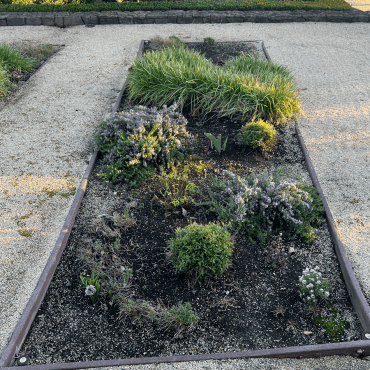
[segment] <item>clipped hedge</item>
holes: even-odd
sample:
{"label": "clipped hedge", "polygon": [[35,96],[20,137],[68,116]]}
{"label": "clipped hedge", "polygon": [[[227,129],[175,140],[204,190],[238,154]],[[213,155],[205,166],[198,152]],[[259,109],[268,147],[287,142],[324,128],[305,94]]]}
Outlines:
{"label": "clipped hedge", "polygon": [[[343,0],[317,0],[309,1],[305,0],[289,1],[257,0],[248,0],[244,1],[232,0],[201,0],[191,1],[187,0],[183,1],[149,1],[137,2],[131,1],[119,3],[115,2],[95,3],[88,3],[92,0],[64,0],[67,4],[61,5],[56,4],[59,0],[35,0],[35,2],[48,2],[28,5],[16,4],[11,4],[12,0],[0,0],[0,12],[76,12],[99,11],[156,11],[179,10],[234,10],[238,11],[265,10],[282,10],[286,11],[297,10],[349,10],[353,9],[350,5]],[[17,0],[17,2],[25,1],[29,3],[31,0]]]}

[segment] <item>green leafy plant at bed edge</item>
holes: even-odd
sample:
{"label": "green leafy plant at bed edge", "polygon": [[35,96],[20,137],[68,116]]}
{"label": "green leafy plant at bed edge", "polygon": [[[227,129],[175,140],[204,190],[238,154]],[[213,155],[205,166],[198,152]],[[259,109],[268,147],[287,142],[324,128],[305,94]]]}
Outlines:
{"label": "green leafy plant at bed edge", "polygon": [[203,39],[204,43],[213,44],[215,43],[215,40],[214,39],[210,37],[207,37]]}
{"label": "green leafy plant at bed edge", "polygon": [[174,35],[170,36],[169,37],[169,38],[173,44],[172,46],[175,47],[180,48],[184,48],[186,46],[184,42],[178,37]]}
{"label": "green leafy plant at bed edge", "polygon": [[326,332],[329,338],[330,342],[339,342],[344,334],[344,330],[349,328],[350,324],[348,321],[340,319],[338,316],[338,311],[334,307],[331,311],[331,316],[325,317],[316,317],[314,320],[314,324],[323,328]]}

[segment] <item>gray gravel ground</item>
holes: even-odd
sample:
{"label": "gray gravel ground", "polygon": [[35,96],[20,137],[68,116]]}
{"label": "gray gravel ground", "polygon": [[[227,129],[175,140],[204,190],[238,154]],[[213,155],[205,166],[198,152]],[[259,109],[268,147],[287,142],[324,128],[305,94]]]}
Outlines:
{"label": "gray gravel ground", "polygon": [[[35,42],[65,45],[64,49],[27,83],[19,97],[1,111],[0,122],[0,351],[4,349],[46,263],[74,197],[65,198],[60,196],[79,184],[92,150],[92,133],[97,123],[109,113],[126,76],[128,67],[135,57],[140,41],[158,35],[165,37],[175,34],[186,41],[202,41],[204,37],[213,37],[216,41],[263,40],[271,57],[275,62],[288,66],[296,78],[303,102],[304,115],[299,119],[300,127],[342,240],[366,297],[370,300],[370,282],[368,267],[370,260],[370,194],[369,190],[370,164],[370,86],[368,78],[370,67],[370,50],[368,46],[370,24],[340,24],[320,23],[260,24],[247,23],[243,24],[151,25],[116,25],[87,28],[83,26],[64,29],[41,27],[1,27],[0,42]],[[139,369],[218,369],[370,369],[368,361],[345,357],[332,357],[323,359],[297,360],[238,360],[223,362],[212,361],[185,364],[136,366]],[[18,230],[26,230],[32,233],[32,237],[22,237]]]}
{"label": "gray gravel ground", "polygon": [[366,370],[370,369],[370,362],[366,360],[361,360],[350,357],[332,356],[319,359],[255,359],[227,360],[211,360],[207,361],[167,364],[127,366],[98,368],[106,370]]}

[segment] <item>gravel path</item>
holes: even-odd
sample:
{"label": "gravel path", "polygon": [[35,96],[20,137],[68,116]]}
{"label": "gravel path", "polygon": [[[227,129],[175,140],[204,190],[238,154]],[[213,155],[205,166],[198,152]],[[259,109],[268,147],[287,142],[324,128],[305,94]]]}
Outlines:
{"label": "gravel path", "polygon": [[[216,41],[263,40],[271,57],[275,62],[288,66],[297,80],[303,102],[304,114],[299,120],[302,132],[341,237],[366,297],[370,300],[370,281],[368,269],[370,258],[370,194],[369,190],[370,166],[370,86],[368,80],[370,65],[370,50],[367,46],[370,24],[295,23],[287,24],[243,24],[175,25],[117,25],[88,28],[81,26],[64,29],[41,27],[5,27],[1,29],[0,42],[33,42],[66,45],[63,49],[26,84],[17,100],[2,109],[0,119],[0,350],[4,349],[44,267],[60,231],[73,199],[72,195],[63,197],[79,184],[93,149],[92,132],[100,120],[108,115],[127,74],[127,69],[136,55],[140,40],[157,35],[165,37],[175,34],[186,41],[202,41],[204,37],[214,37]],[[141,370],[154,368],[167,369],[242,369],[256,368],[261,369],[364,369],[370,367],[369,362],[343,357],[334,357],[325,359],[301,360],[258,360],[196,363],[137,367]],[[30,233],[30,237],[20,236],[23,231]]]}

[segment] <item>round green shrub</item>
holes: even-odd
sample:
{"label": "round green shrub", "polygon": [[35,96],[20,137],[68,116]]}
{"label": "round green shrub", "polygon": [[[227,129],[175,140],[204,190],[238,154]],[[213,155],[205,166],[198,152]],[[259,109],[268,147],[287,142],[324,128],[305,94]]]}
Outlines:
{"label": "round green shrub", "polygon": [[169,257],[177,271],[184,272],[189,272],[200,278],[205,278],[218,275],[224,272],[226,268],[230,265],[230,258],[232,254],[233,244],[230,233],[226,229],[226,228],[216,224],[201,225],[193,223],[182,229],[177,229],[176,234],[176,238],[170,240],[169,245],[171,252]]}
{"label": "round green shrub", "polygon": [[242,129],[241,136],[240,144],[253,147],[253,149],[260,148],[264,154],[272,151],[275,148],[277,139],[277,133],[274,127],[270,124],[260,119],[260,120],[246,124]]}

